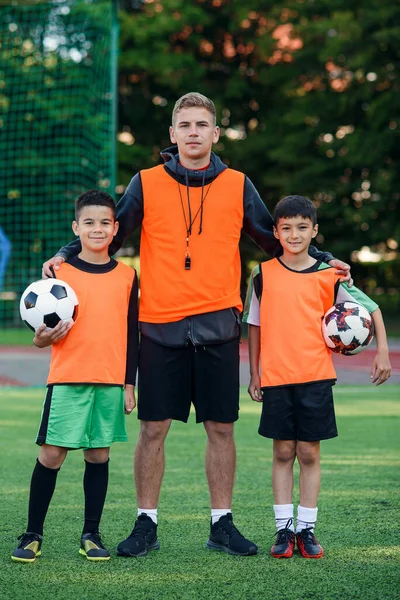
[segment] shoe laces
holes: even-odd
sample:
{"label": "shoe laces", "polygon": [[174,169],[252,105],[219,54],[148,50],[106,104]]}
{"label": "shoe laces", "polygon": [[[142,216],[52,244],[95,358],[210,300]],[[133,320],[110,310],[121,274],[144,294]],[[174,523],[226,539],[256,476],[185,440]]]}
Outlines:
{"label": "shoe laces", "polygon": [[313,544],[317,545],[318,543],[314,534],[311,528],[306,528],[302,530],[297,534],[301,537],[304,542]]}
{"label": "shoe laces", "polygon": [[95,544],[100,548],[105,549],[105,548],[102,541],[100,532],[93,532],[85,538],[91,541]]}
{"label": "shoe laces", "polygon": [[40,535],[33,532],[26,532],[22,534],[16,539],[20,540],[19,548],[20,547],[22,547],[34,541],[36,541],[40,542],[42,538]]}
{"label": "shoe laces", "polygon": [[291,536],[290,534],[294,534],[290,527],[293,523],[293,519],[289,518],[284,528],[278,531],[273,535],[277,536],[276,539],[276,545],[281,544],[286,542]]}
{"label": "shoe laces", "polygon": [[[232,518],[232,516],[228,514],[229,515],[225,515],[225,519],[223,516],[218,523],[218,528],[225,532],[229,537],[238,536],[242,538],[244,538],[245,537],[241,534],[233,523]],[[221,522],[222,519],[222,524]]]}
{"label": "shoe laces", "polygon": [[139,515],[136,521],[130,537],[138,535],[147,535],[155,526],[155,524],[150,517],[149,517],[143,513]]}

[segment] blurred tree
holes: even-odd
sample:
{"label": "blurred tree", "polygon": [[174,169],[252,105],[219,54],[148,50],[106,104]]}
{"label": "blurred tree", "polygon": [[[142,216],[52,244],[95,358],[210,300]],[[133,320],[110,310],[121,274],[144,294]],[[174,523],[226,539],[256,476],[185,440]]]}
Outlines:
{"label": "blurred tree", "polygon": [[[305,0],[279,2],[259,1],[253,10],[240,0],[199,0],[187,3],[182,0],[148,0],[135,3],[135,10],[121,12],[120,98],[120,131],[131,132],[128,144],[119,143],[119,182],[125,186],[137,170],[158,163],[160,150],[169,144],[168,131],[173,104],[180,95],[192,90],[200,91],[213,99],[217,107],[223,136],[215,149],[229,165],[244,171],[253,181],[271,212],[278,199],[287,193],[298,193],[310,196],[319,208],[320,235],[318,241],[340,258],[348,261],[353,250],[381,242],[383,251],[395,250],[400,236],[400,173],[399,168],[400,96],[399,69],[400,47],[400,5],[384,0],[336,0],[316,2]],[[242,240],[245,268],[249,259],[260,259],[263,255],[247,240]]]}

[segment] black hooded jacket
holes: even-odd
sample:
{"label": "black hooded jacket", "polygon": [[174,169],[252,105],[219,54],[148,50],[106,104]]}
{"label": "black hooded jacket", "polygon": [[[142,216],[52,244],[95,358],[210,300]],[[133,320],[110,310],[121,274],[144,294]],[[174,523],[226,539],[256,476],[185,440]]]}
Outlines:
{"label": "black hooded jacket", "polygon": [[[176,322],[159,324],[140,322],[141,334],[163,345],[175,347],[183,346],[191,342],[195,345],[219,343],[233,339],[240,334],[240,319],[235,308],[191,316]],[[280,245],[273,234],[273,219],[250,179],[245,175],[243,199],[244,210],[243,223],[243,231],[263,250],[271,257],[280,253]],[[126,238],[134,232],[142,223],[144,212],[144,199],[140,171],[131,180],[124,194],[118,203],[116,217],[119,222],[119,229],[109,250],[110,255],[115,254],[122,246]],[[208,185],[222,173],[227,167],[216,154],[211,153],[210,164],[206,170],[188,170],[180,164],[177,146],[172,146],[161,153],[166,172],[183,186],[198,187]],[[68,259],[82,251],[80,241],[77,239],[60,249],[58,254]],[[331,254],[318,251],[315,247],[310,246],[309,252],[314,258],[327,262],[333,258]],[[207,210],[202,216],[203,228],[207,226]]]}

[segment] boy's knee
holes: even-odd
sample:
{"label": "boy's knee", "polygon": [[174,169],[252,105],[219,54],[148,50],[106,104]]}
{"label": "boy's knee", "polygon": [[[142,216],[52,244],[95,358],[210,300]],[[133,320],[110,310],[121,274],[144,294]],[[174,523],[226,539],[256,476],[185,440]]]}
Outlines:
{"label": "boy's knee", "polygon": [[44,444],[40,447],[39,455],[38,459],[41,464],[46,467],[52,469],[56,469],[60,468],[64,460],[67,453],[67,449],[61,447]]}
{"label": "boy's knee", "polygon": [[290,440],[286,441],[275,441],[274,446],[273,455],[275,461],[282,463],[293,463],[295,459],[296,455],[296,448],[294,442]]}
{"label": "boy's knee", "polygon": [[320,447],[319,442],[302,442],[297,445],[297,457],[300,464],[307,465],[311,465],[319,461]]}

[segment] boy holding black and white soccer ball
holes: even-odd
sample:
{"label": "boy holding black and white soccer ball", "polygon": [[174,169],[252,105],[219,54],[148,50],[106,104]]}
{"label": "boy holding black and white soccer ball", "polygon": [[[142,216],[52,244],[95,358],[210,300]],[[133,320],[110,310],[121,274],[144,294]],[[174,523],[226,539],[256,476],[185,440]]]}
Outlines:
{"label": "boy holding black and white soccer ball", "polygon": [[[377,344],[377,352],[371,371],[371,381],[377,385],[384,383],[391,373],[385,328],[380,308],[360,290],[340,283],[334,269],[310,256],[308,250],[312,239],[316,237],[318,230],[316,210],[312,202],[301,196],[288,196],[277,204],[274,214],[274,234],[282,246],[282,255],[258,266],[253,270],[247,297],[243,320],[249,324],[250,381],[249,393],[253,400],[263,403],[259,432],[262,436],[273,439],[273,459],[272,474],[277,537],[270,554],[276,558],[288,558],[292,557],[296,539],[299,551],[303,557],[317,559],[323,557],[323,551],[314,534],[318,510],[317,506],[320,484],[320,440],[337,437],[332,391],[336,378],[331,355],[321,333],[321,322],[327,310],[336,302],[352,300],[362,305],[372,314]],[[294,531],[293,482],[293,468],[296,457],[300,467],[300,502]]]}
{"label": "boy holding black and white soccer ball", "polygon": [[33,562],[41,553],[44,520],[55,488],[58,472],[69,450],[83,448],[85,464],[84,480],[85,516],[79,552],[92,561],[106,561],[111,556],[103,544],[99,532],[99,525],[107,492],[109,451],[112,443],[127,441],[124,412],[129,415],[136,405],[134,389],[138,357],[137,301],[138,288],[135,270],[109,257],[109,247],[118,229],[114,200],[106,193],[96,190],[90,190],[80,196],[76,204],[73,232],[80,238],[82,249],[78,256],[63,264],[57,274],[75,291],[79,301],[79,313],[74,325],[60,321],[54,329],[47,329],[45,324],[37,329],[33,342],[37,347],[53,346],[46,394],[36,443],[40,446],[39,455],[31,479],[27,530],[20,538],[20,543],[11,555],[15,562]]}

